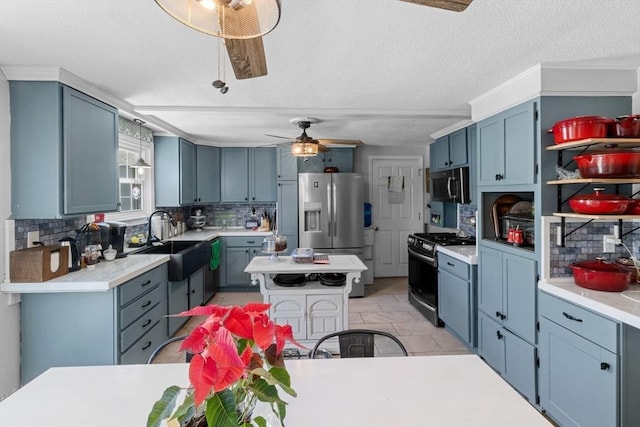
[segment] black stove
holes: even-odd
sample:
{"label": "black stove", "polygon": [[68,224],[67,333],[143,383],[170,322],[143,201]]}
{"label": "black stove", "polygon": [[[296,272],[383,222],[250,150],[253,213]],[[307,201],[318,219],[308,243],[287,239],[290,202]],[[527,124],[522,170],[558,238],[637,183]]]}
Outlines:
{"label": "black stove", "polygon": [[436,251],[437,245],[441,246],[464,245],[475,245],[476,241],[474,237],[463,237],[459,236],[455,233],[415,233],[408,236],[407,242],[408,244],[408,248],[415,250],[415,251],[430,257],[434,257]]}
{"label": "black stove", "polygon": [[437,246],[464,245],[476,245],[475,237],[461,237],[454,233],[415,233],[409,235],[407,240],[408,250],[408,269],[409,301],[429,320],[436,326],[443,326],[444,324],[438,316],[438,301]]}

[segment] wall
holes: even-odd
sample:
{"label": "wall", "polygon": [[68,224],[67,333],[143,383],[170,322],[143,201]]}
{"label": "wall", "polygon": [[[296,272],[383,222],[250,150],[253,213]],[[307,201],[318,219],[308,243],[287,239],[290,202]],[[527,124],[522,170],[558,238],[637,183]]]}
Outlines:
{"label": "wall", "polygon": [[[6,294],[0,294],[0,352],[2,359],[0,366],[0,401],[19,387],[20,335],[20,304],[8,305],[10,296]],[[9,219],[11,213],[10,162],[10,125],[9,102],[9,85],[3,73],[0,70],[0,216],[4,222],[0,229],[0,253],[0,278],[5,278],[6,270],[4,261],[7,257],[5,243],[6,239],[4,221]]]}

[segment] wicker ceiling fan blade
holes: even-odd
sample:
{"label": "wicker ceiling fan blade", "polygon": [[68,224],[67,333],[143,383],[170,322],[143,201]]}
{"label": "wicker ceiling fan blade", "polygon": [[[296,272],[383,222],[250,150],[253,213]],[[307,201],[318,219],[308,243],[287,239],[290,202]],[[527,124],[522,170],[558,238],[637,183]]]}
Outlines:
{"label": "wicker ceiling fan blade", "polygon": [[459,12],[461,12],[465,10],[473,0],[400,0],[407,2],[425,6],[439,8]]}
{"label": "wicker ceiling fan blade", "polygon": [[263,134],[266,136],[275,138],[286,139],[292,141],[292,142],[296,140],[296,137],[288,137],[276,135],[268,134]]}
{"label": "wicker ceiling fan blade", "polygon": [[363,144],[364,143],[360,140],[340,139],[319,139],[316,141],[318,141],[320,145],[341,145],[362,146]]}
{"label": "wicker ceiling fan blade", "polygon": [[252,39],[229,39],[225,40],[225,44],[230,61],[235,75],[238,80],[253,78],[267,75],[267,66],[262,37],[257,37]]}

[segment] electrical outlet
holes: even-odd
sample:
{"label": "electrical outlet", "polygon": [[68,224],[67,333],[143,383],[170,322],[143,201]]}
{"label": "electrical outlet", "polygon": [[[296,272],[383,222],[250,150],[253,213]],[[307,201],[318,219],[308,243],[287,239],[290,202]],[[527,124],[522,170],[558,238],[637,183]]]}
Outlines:
{"label": "electrical outlet", "polygon": [[35,247],[36,246],[33,242],[39,241],[39,231],[35,230],[37,231],[29,231],[27,234],[27,248]]}
{"label": "electrical outlet", "polygon": [[615,239],[619,238],[619,227],[618,225],[614,225],[613,228],[613,235]]}
{"label": "electrical outlet", "polygon": [[621,241],[615,236],[613,235],[606,235],[604,236],[603,237],[603,252],[606,253],[611,253],[615,252],[615,245]]}

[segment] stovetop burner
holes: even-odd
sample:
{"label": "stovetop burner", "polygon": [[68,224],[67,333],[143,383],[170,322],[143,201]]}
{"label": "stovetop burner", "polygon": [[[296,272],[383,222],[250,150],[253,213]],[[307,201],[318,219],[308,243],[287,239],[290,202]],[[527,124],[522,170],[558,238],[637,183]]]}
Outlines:
{"label": "stovetop burner", "polygon": [[476,241],[474,237],[463,237],[459,236],[455,233],[446,233],[415,233],[414,236],[425,241],[435,243],[442,246],[453,245],[475,245]]}

